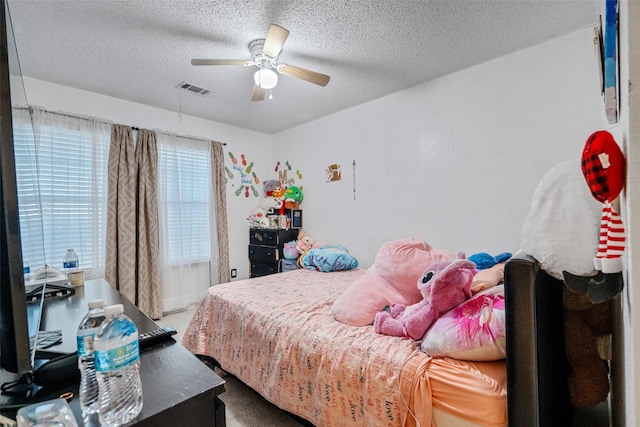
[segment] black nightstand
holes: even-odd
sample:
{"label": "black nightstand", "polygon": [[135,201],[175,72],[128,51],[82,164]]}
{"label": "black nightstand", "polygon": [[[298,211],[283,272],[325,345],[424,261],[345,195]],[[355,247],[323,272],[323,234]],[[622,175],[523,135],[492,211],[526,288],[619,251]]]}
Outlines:
{"label": "black nightstand", "polygon": [[248,251],[250,264],[250,278],[263,276],[280,272],[280,265],[279,261],[283,258],[283,245],[288,242],[296,240],[300,229],[266,229],[250,228],[250,234]]}

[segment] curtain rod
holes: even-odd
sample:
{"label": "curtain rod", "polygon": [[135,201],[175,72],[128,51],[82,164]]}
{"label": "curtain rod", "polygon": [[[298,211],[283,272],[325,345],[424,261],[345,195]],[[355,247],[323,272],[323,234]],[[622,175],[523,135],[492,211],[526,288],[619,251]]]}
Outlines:
{"label": "curtain rod", "polygon": [[[104,124],[111,125],[115,124],[115,122],[104,119],[93,117],[92,116],[76,115],[68,113],[61,112],[48,110],[43,108],[35,107],[47,113],[72,118],[88,120],[92,120]],[[212,141],[201,137],[185,136],[158,129],[154,129],[155,132],[168,136],[177,136],[188,139],[205,142],[210,142]],[[32,107],[12,107],[13,109],[24,110],[31,110]],[[135,131],[139,131],[140,128],[133,126],[129,126]],[[221,145],[226,146],[227,144],[222,141]]]}

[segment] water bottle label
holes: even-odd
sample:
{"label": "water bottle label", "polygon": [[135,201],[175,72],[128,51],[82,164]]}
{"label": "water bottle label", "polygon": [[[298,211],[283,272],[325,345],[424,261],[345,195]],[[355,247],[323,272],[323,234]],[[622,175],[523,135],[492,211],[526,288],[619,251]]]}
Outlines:
{"label": "water bottle label", "polygon": [[79,357],[84,357],[93,355],[94,351],[94,343],[95,333],[98,328],[92,328],[90,329],[86,329],[82,331],[82,334],[77,335],[77,351]]}
{"label": "water bottle label", "polygon": [[139,360],[139,345],[137,339],[121,347],[112,349],[95,351],[95,366],[96,372],[105,372],[112,371],[127,367],[135,363]]}
{"label": "water bottle label", "polygon": [[78,268],[79,264],[79,262],[77,261],[66,261],[64,262],[63,263],[63,268],[67,269],[74,268]]}

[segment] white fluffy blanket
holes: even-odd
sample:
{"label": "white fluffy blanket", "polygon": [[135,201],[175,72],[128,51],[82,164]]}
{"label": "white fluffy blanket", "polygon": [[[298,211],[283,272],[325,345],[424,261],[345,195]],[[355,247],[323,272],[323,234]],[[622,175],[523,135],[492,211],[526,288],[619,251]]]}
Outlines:
{"label": "white fluffy blanket", "polygon": [[588,275],[594,272],[593,260],[597,251],[602,208],[602,204],[593,198],[581,170],[580,159],[559,163],[545,174],[535,191],[530,210],[523,225],[521,250],[535,258],[546,272],[562,281],[562,270],[564,270],[576,275]]}

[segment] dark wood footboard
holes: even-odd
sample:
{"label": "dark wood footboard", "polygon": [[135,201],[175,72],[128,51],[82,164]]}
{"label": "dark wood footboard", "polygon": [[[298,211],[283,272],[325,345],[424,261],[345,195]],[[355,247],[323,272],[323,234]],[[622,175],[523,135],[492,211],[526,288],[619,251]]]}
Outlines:
{"label": "dark wood footboard", "polygon": [[518,427],[539,426],[572,426],[573,408],[569,400],[567,381],[569,366],[566,357],[564,339],[564,321],[562,299],[563,282],[549,275],[539,267],[537,261],[531,257],[519,254],[507,261],[505,269],[507,372],[508,413],[509,425]]}

